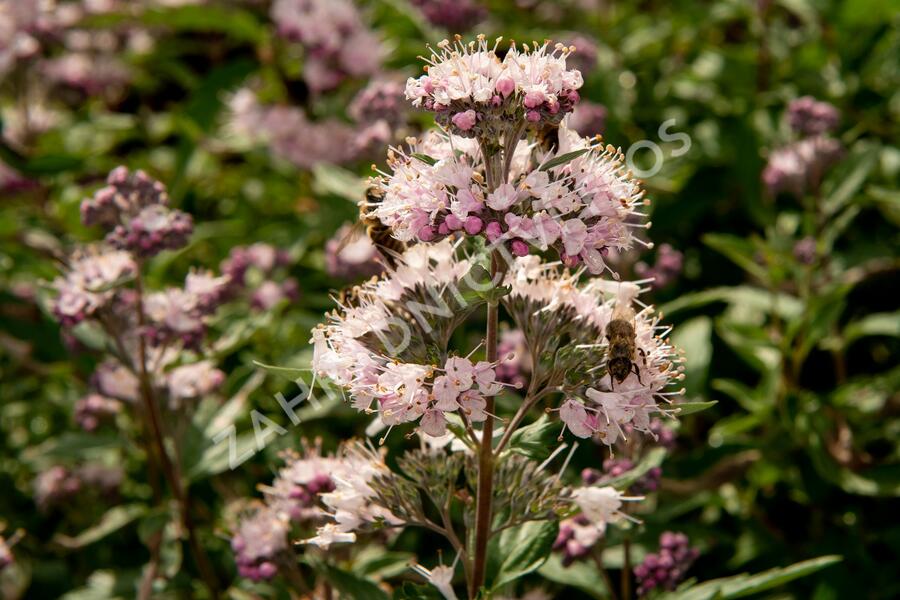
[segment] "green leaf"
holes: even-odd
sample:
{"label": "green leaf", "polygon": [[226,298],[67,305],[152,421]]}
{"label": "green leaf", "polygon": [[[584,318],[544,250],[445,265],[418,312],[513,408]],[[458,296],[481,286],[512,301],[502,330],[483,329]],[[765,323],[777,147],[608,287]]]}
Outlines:
{"label": "green leaf", "polygon": [[846,326],[843,333],[844,343],[849,344],[858,339],[868,336],[877,336],[900,337],[900,312],[892,313],[880,313],[872,314],[851,323]]}
{"label": "green leaf", "polygon": [[409,565],[414,561],[415,555],[407,552],[386,551],[382,548],[374,547],[366,547],[355,558],[353,565],[353,570],[357,575],[379,579],[395,577],[409,570]]}
{"label": "green leaf", "polygon": [[782,318],[791,319],[801,314],[802,310],[802,303],[794,297],[784,294],[773,294],[765,290],[749,286],[735,286],[733,287],[719,287],[680,296],[677,300],[664,304],[659,307],[661,313],[668,315],[682,311],[702,308],[712,303],[723,302],[732,305],[738,305],[758,310],[775,312]]}
{"label": "green leaf", "polygon": [[497,589],[539,568],[547,559],[551,552],[553,544],[558,534],[558,523],[549,521],[531,521],[520,526],[507,529],[494,538],[496,542],[497,555],[502,561],[496,574],[489,584],[491,589]]}
{"label": "green leaf", "polygon": [[601,574],[595,565],[590,562],[576,562],[567,567],[562,564],[561,556],[554,552],[541,567],[538,572],[541,576],[551,581],[567,586],[575,587],[598,600],[605,600],[611,597],[607,586]]}
{"label": "green leaf", "polygon": [[768,282],[770,278],[769,271],[756,261],[757,247],[750,241],[737,236],[725,234],[707,234],[702,237],[703,243],[722,254],[761,282]]}
{"label": "green leaf", "polygon": [[429,165],[430,166],[434,166],[438,161],[434,158],[428,155],[421,153],[413,153],[409,156]]}
{"label": "green leaf", "polygon": [[309,368],[303,368],[285,367],[266,364],[259,361],[253,360],[253,364],[272,373],[282,376],[294,381],[303,375],[307,375],[311,372]]}
{"label": "green leaf", "polygon": [[689,361],[684,384],[687,397],[699,396],[705,388],[709,366],[712,355],[712,321],[708,316],[694,318],[680,324],[674,331],[672,335],[672,340],[675,345],[683,350]]}
{"label": "green leaf", "polygon": [[532,423],[515,431],[510,438],[507,450],[527,457],[539,462],[545,460],[555,448],[557,439],[561,430],[561,425],[549,418],[547,414],[543,414],[539,419]]}
{"label": "green leaf", "polygon": [[871,146],[849,156],[837,170],[836,168],[827,182],[822,205],[826,216],[830,217],[837,213],[855,197],[876,165],[880,150],[879,146]]}
{"label": "green leaf", "polygon": [[772,589],[799,578],[807,576],[842,560],[840,556],[829,555],[797,563],[788,567],[771,569],[754,575],[743,574],[725,578],[713,580],[692,586],[687,589],[661,595],[658,600],[725,600],[744,597]]}
{"label": "green leaf", "polygon": [[660,466],[668,454],[666,449],[661,447],[654,447],[645,454],[635,467],[622,475],[605,482],[604,485],[612,486],[618,489],[624,489],[628,487],[647,473],[651,469]]}
{"label": "green leaf", "polygon": [[53,541],[61,547],[71,550],[79,549],[98,541],[122,528],[146,513],[148,509],[146,505],[140,504],[119,505],[110,509],[103,515],[98,523],[74,537],[63,534],[54,535]]}
{"label": "green leaf", "polygon": [[211,5],[188,5],[146,10],[141,18],[143,25],[165,26],[180,31],[219,33],[226,34],[231,40],[254,43],[260,43],[266,36],[265,26],[249,12],[231,7],[226,7]]}
{"label": "green leaf", "polygon": [[341,598],[375,600],[389,600],[388,594],[373,582],[354,574],[324,563],[316,563],[314,568],[341,594]]}
{"label": "green leaf", "polygon": [[122,448],[124,442],[119,434],[108,433],[66,432],[55,438],[51,438],[40,444],[27,449],[20,455],[23,461],[32,464],[36,464],[63,459],[70,460],[82,460],[92,458],[116,449]]}
{"label": "green leaf", "polygon": [[678,416],[681,417],[703,411],[717,404],[719,401],[694,401],[692,402],[687,402],[677,403],[672,406],[678,410]]}
{"label": "green leaf", "polygon": [[556,157],[548,161],[541,166],[539,170],[542,171],[546,171],[550,169],[567,163],[590,151],[590,148],[579,149]]}
{"label": "green leaf", "polygon": [[[195,481],[221,473],[231,468],[232,450],[232,440],[230,436],[225,437],[216,444],[212,438],[204,436],[205,444],[197,460],[192,465],[187,461],[186,477],[191,481]],[[253,430],[240,434],[236,434],[234,440],[234,455],[239,460],[252,455],[258,450],[256,436]]]}
{"label": "green leaf", "polygon": [[356,204],[364,199],[368,186],[365,179],[344,168],[331,164],[320,162],[313,166],[313,191],[320,196],[331,195],[337,196]]}

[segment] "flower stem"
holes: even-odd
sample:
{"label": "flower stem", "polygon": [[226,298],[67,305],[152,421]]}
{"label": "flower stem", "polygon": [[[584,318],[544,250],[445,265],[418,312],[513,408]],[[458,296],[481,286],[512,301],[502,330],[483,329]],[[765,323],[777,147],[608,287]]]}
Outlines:
{"label": "flower stem", "polygon": [[169,456],[164,440],[162,420],[147,368],[147,354],[144,336],[145,322],[143,304],[143,286],[139,267],[135,278],[136,304],[138,327],[138,369],[141,397],[149,422],[156,453],[164,475],[178,504],[182,527],[188,535],[188,543],[193,557],[212,598],[219,598],[218,580],[206,554],[199,541],[190,511],[190,501],[182,482],[178,466]]}
{"label": "flower stem", "polygon": [[[470,598],[475,598],[484,581],[487,556],[487,547],[490,536],[493,488],[493,417],[489,416],[483,426],[481,443],[479,453],[478,484],[476,506],[475,537],[474,559],[470,592]],[[487,361],[492,363],[497,361],[499,303],[490,301],[487,306],[487,318],[486,345]],[[495,251],[491,258],[491,276],[493,281],[501,268],[501,259]],[[486,399],[485,411],[490,414],[494,413],[494,397],[489,395]]]}
{"label": "flower stem", "polygon": [[623,565],[621,573],[621,600],[629,600],[632,598],[631,589],[631,547],[630,538],[626,536],[623,541]]}

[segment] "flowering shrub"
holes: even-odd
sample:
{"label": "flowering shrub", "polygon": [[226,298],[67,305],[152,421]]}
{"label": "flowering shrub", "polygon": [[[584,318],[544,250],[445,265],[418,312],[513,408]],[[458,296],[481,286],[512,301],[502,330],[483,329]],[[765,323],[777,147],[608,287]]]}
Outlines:
{"label": "flowering shrub", "polygon": [[712,599],[776,593],[795,598],[895,597],[897,588],[881,557],[896,549],[890,498],[897,496],[896,317],[887,288],[895,277],[897,154],[893,16],[879,3],[648,3],[314,0],[0,0],[0,483],[0,598],[277,598]]}

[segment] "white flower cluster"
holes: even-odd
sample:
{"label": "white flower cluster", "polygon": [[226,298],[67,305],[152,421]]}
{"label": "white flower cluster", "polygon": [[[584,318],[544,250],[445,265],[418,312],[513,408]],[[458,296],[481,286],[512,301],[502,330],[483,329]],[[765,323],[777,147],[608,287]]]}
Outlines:
{"label": "white flower cluster", "polygon": [[560,417],[572,433],[580,437],[596,436],[610,446],[624,434],[623,427],[629,423],[635,430],[651,434],[650,419],[653,414],[667,412],[658,402],[669,403],[670,397],[682,393],[665,391],[669,386],[682,378],[679,355],[665,337],[668,330],[659,325],[659,318],[649,306],[641,306],[636,297],[642,290],[637,283],[592,279],[579,284],[579,273],[558,270],[555,265],[542,263],[535,255],[516,259],[507,274],[505,283],[512,288],[505,300],[508,309],[519,321],[518,325],[528,338],[530,332],[540,329],[540,322],[555,318],[559,329],[565,323],[575,325],[578,335],[575,345],[582,348],[608,348],[607,329],[610,322],[621,314],[629,315],[634,332],[634,368],[623,381],[614,385],[611,376],[597,378],[578,395],[569,396],[560,407]]}
{"label": "white flower cluster", "polygon": [[646,244],[634,236],[633,229],[648,227],[641,221],[645,216],[638,208],[646,202],[638,182],[627,169],[621,152],[611,146],[603,147],[594,140],[580,137],[563,126],[559,128],[559,147],[548,153],[521,141],[510,158],[510,180],[490,190],[481,152],[471,140],[433,132],[427,134],[420,140],[411,139],[408,150],[393,149],[389,156],[389,170],[379,180],[384,193],[384,200],[373,207],[373,214],[391,229],[398,240],[430,242],[454,235],[484,236],[492,244],[505,244],[513,255],[524,256],[535,250],[556,249],[567,266],[584,263],[594,275],[607,269],[605,257],[610,249],[627,250],[636,242]]}
{"label": "white flower cluster", "polygon": [[332,491],[319,494],[319,498],[332,511],[329,516],[334,520],[319,527],[315,537],[305,540],[305,543],[328,549],[332,543],[352,542],[356,540],[355,532],[366,525],[380,524],[395,527],[403,524],[402,520],[397,517],[388,509],[375,502],[376,493],[370,485],[377,476],[390,476],[390,469],[385,465],[383,455],[358,442],[350,442],[342,446],[329,474],[334,486]]}
{"label": "white flower cluster", "polygon": [[416,106],[447,115],[455,128],[461,133],[475,129],[479,122],[489,120],[494,112],[505,112],[523,116],[527,122],[558,121],[579,101],[578,89],[584,84],[581,72],[566,68],[566,58],[575,49],[559,44],[553,46],[549,43],[517,46],[513,43],[501,61],[496,52],[502,38],[498,38],[491,48],[483,35],[476,41],[464,43],[458,38],[454,44],[444,39],[428,60],[427,74],[407,81],[406,96]]}
{"label": "white flower cluster", "polygon": [[115,287],[125,279],[133,277],[136,272],[137,266],[130,253],[116,250],[88,248],[84,253],[74,256],[69,265],[65,277],[57,278],[54,282],[54,286],[59,293],[53,307],[54,315],[66,326],[73,326],[91,316],[99,309],[107,304],[115,294]]}
{"label": "white flower cluster", "polygon": [[327,324],[313,331],[314,354],[313,366],[317,374],[345,387],[358,410],[370,410],[374,401],[383,423],[390,426],[418,420],[422,432],[437,438],[447,433],[446,413],[461,412],[469,421],[480,422],[486,419],[484,397],[497,394],[503,385],[497,381],[494,364],[484,361],[474,363],[466,358],[450,356],[438,364],[404,362],[388,355],[390,330],[398,326],[410,336],[408,328],[415,323],[402,318],[410,314],[402,307],[406,299],[412,308],[416,301],[407,297],[408,292],[422,285],[435,290],[459,284],[468,273],[472,265],[467,259],[456,260],[453,246],[448,241],[431,246],[416,246],[406,251],[400,258],[397,268],[384,278],[371,281],[357,288],[355,302],[331,314]]}

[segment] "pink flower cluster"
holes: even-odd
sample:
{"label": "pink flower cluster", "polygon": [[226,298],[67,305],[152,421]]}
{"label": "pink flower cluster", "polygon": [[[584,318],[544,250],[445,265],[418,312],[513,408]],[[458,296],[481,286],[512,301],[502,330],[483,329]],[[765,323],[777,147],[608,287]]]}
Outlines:
{"label": "pink flower cluster", "polygon": [[253,91],[245,88],[234,94],[229,103],[231,118],[229,128],[232,134],[253,144],[265,144],[272,155],[302,168],[310,168],[318,163],[343,163],[355,158],[358,145],[356,141],[358,135],[352,126],[334,119],[310,121],[300,108],[284,105],[261,105]]}
{"label": "pink flower cluster", "polygon": [[651,266],[644,262],[638,262],[635,266],[635,273],[642,278],[654,280],[650,283],[654,289],[659,289],[664,288],[673,283],[680,276],[683,266],[683,254],[668,243],[663,243],[658,248],[655,263]]}
{"label": "pink flower cluster", "polygon": [[[677,351],[659,333],[659,319],[648,306],[635,313],[632,319],[635,335],[634,371],[621,383],[613,384],[610,377],[599,378],[565,400],[559,408],[560,419],[575,436],[586,438],[597,435],[604,444],[611,445],[625,435],[625,427],[651,434],[651,415],[668,412],[659,402],[667,403],[682,391],[666,392],[666,388],[682,378]],[[525,313],[518,318],[529,320],[517,324],[525,331],[540,330],[540,320],[556,319],[556,328],[576,322],[579,336],[574,345],[584,348],[607,346],[606,327],[618,311],[631,311],[641,290],[638,285],[626,282],[612,282],[596,279],[580,284],[571,274],[559,273],[553,266],[543,265],[535,255],[515,260],[504,281],[512,290],[503,300],[510,312]],[[522,311],[516,311],[516,307],[524,303]]]}
{"label": "pink flower cluster", "polygon": [[181,343],[184,347],[195,348],[199,346],[205,334],[205,318],[212,314],[224,300],[230,281],[228,276],[215,276],[210,272],[193,271],[187,275],[184,288],[171,287],[145,296],[143,307],[146,320],[146,328],[144,332],[151,344],[160,346],[175,342]]}
{"label": "pink flower cluster", "polygon": [[111,421],[121,412],[122,406],[121,402],[115,399],[106,397],[100,394],[95,393],[91,393],[81,399],[76,403],[74,415],[75,420],[82,429],[89,432],[94,431],[99,428],[102,423]]}
{"label": "pink flower cluster", "polygon": [[[424,285],[436,288],[459,282],[472,266],[465,260],[455,260],[453,247],[448,242],[435,245],[413,247],[404,254],[397,269],[385,278],[368,282],[358,287],[356,303],[329,314],[329,323],[313,331],[314,355],[313,366],[319,376],[325,377],[346,388],[356,409],[370,411],[374,403],[383,423],[389,426],[416,421],[425,434],[436,437],[444,435],[447,425],[446,414],[461,412],[471,421],[480,422],[486,419],[484,397],[497,394],[503,385],[496,379],[495,364],[484,361],[474,362],[462,357],[449,357],[440,364],[425,364],[401,361],[388,354],[388,350],[371,340],[387,340],[391,331],[407,312],[402,303],[406,291]],[[415,325],[403,319],[401,328]]]}
{"label": "pink flower cluster", "polygon": [[265,243],[255,243],[248,246],[240,246],[232,248],[228,257],[220,265],[223,274],[229,278],[228,296],[236,296],[243,292],[249,294],[249,301],[252,308],[262,311],[269,310],[284,300],[296,301],[299,296],[299,286],[295,278],[289,277],[279,277],[276,272],[290,265],[291,259],[288,252]]}
{"label": "pink flower cluster", "polygon": [[840,119],[840,114],[837,108],[829,103],[817,100],[811,96],[803,96],[790,102],[788,109],[788,122],[793,130],[804,136],[812,136],[824,134],[834,130],[838,126]]}
{"label": "pink flower cluster", "polygon": [[421,11],[425,18],[434,25],[442,27],[450,31],[466,31],[486,17],[487,11],[485,7],[480,4],[478,0],[412,0],[412,4]]}
{"label": "pink flower cluster", "polygon": [[346,77],[360,77],[375,73],[381,65],[383,51],[376,35],[365,25],[357,8],[348,0],[276,0],[271,7],[271,17],[280,35],[289,40],[301,43],[307,51],[304,62],[303,78],[311,89],[318,92],[336,88]]}
{"label": "pink flower cluster", "polygon": [[634,573],[638,586],[638,594],[642,597],[648,596],[652,591],[658,589],[673,591],[684,578],[687,571],[699,555],[699,551],[689,546],[689,540],[685,534],[666,531],[660,537],[660,548],[658,553],[647,554],[641,564],[634,568]]}
{"label": "pink flower cluster", "polygon": [[190,215],[168,207],[168,197],[165,187],[161,182],[154,180],[141,170],[132,172],[123,166],[112,170],[107,179],[107,186],[97,191],[92,198],[85,199],[81,205],[82,222],[86,225],[100,225],[108,229],[107,242],[114,247],[133,252],[139,256],[150,257],[165,249],[178,249],[186,244],[193,230],[193,222]]}
{"label": "pink flower cluster", "polygon": [[277,563],[283,556],[289,552],[288,537],[290,525],[284,518],[268,507],[264,507],[241,520],[237,531],[231,540],[231,547],[234,553],[239,575],[254,581],[268,580],[275,576],[278,570]]}
{"label": "pink flower cluster", "polygon": [[65,276],[56,279],[53,284],[59,294],[51,307],[54,315],[64,327],[71,327],[94,315],[109,304],[116,295],[115,287],[135,276],[137,266],[129,252],[114,250],[103,250],[89,247],[86,251],[78,253],[70,260]]}
{"label": "pink flower cluster", "polygon": [[512,44],[502,59],[496,53],[500,38],[491,47],[482,34],[475,42],[463,43],[458,37],[454,44],[444,39],[428,60],[427,74],[407,81],[406,96],[414,105],[436,113],[438,122],[460,135],[483,137],[500,122],[509,123],[512,129],[517,129],[520,123],[559,123],[581,98],[577,90],[583,85],[581,72],[566,68],[566,58],[574,49],[558,44],[551,47],[550,43],[517,46]]}
{"label": "pink flower cluster", "polygon": [[511,179],[489,192],[480,151],[468,140],[429,133],[420,140],[411,140],[408,150],[393,149],[389,156],[389,173],[383,173],[379,181],[384,191],[384,199],[373,212],[401,240],[431,242],[452,235],[484,236],[493,244],[503,244],[516,256],[528,255],[533,247],[543,251],[553,246],[567,266],[585,264],[591,273],[598,274],[608,269],[604,258],[610,249],[623,250],[630,248],[635,241],[647,245],[633,235],[632,229],[647,227],[636,220],[646,217],[637,207],[645,203],[642,190],[625,165],[622,153],[609,145],[605,149],[561,127],[559,150],[533,156],[530,146],[522,141],[511,159]]}
{"label": "pink flower cluster", "polygon": [[808,189],[817,187],[826,173],[843,155],[843,148],[838,140],[822,136],[813,136],[793,143],[773,151],[762,174],[763,181],[772,197],[784,192],[801,198]]}

